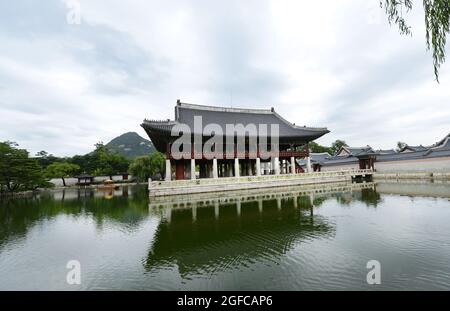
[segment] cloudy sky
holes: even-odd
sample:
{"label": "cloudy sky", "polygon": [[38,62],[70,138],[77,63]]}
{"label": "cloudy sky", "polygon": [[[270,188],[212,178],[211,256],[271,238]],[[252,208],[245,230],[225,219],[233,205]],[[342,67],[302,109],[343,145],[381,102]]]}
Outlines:
{"label": "cloudy sky", "polygon": [[263,108],[273,107],[290,121],[303,125],[328,127],[332,132],[317,141],[324,145],[341,138],[354,147],[369,144],[376,148],[391,148],[400,140],[412,144],[432,144],[450,132],[450,63],[443,65],[439,85],[434,80],[431,55],[426,50],[421,0],[408,16],[413,32],[413,37],[401,37],[395,27],[390,27],[382,10],[377,7],[378,0],[302,1],[226,0],[159,1],[137,0],[80,0],[80,24],[67,23],[75,20],[70,7],[72,1],[54,0],[0,1],[0,141],[7,140],[15,141],[32,152],[45,150],[59,156],[87,153],[98,140],[106,142],[123,132],[134,131],[145,137],[145,132],[138,126],[144,118],[159,119],[173,118],[173,108],[178,98],[185,102],[209,105]]}

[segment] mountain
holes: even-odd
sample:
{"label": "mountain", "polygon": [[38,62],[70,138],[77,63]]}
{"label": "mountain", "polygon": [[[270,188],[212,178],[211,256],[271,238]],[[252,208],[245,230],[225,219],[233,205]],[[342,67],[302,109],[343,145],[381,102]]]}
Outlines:
{"label": "mountain", "polygon": [[152,153],[156,150],[151,141],[143,138],[135,132],[128,132],[117,137],[113,139],[105,146],[110,150],[126,157],[127,158],[134,158],[139,156],[148,155]]}

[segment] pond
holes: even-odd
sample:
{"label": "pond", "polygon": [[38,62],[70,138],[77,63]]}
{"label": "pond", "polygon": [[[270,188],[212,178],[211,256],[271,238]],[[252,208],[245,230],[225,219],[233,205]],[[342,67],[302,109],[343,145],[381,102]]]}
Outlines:
{"label": "pond", "polygon": [[[167,198],[149,198],[146,186],[131,186],[104,192],[91,189],[74,189],[42,193],[34,197],[0,201],[0,290],[317,290],[403,290],[407,289],[430,290],[450,290],[450,183],[414,182],[386,182],[351,184],[332,184],[307,188],[277,188],[262,192],[229,193]],[[379,262],[381,284],[371,285],[367,284],[367,274],[372,270],[366,266],[371,259]],[[68,275],[76,270],[80,282],[68,282]],[[80,266],[71,266],[74,261]]]}

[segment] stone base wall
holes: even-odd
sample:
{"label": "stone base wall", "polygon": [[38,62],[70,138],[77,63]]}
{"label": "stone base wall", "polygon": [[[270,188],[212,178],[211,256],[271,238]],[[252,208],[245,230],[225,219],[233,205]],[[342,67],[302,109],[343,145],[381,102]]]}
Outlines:
{"label": "stone base wall", "polygon": [[320,172],[296,174],[276,175],[262,176],[242,177],[210,178],[206,179],[190,180],[166,181],[149,181],[149,196],[164,196],[184,194],[188,194],[231,191],[251,189],[257,189],[305,185],[351,181],[352,178],[358,176],[368,176],[372,174],[372,170],[348,170],[346,171]]}

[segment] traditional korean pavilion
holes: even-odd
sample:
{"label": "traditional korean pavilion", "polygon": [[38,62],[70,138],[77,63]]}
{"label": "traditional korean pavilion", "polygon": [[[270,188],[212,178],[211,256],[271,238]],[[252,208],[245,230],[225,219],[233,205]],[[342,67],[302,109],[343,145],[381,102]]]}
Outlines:
{"label": "traditional korean pavilion", "polygon": [[[315,128],[296,125],[287,121],[272,109],[249,109],[206,106],[183,103],[178,99],[175,109],[175,120],[144,120],[142,126],[158,151],[166,154],[166,172],[165,180],[169,181],[174,178],[178,180],[187,179],[250,176],[289,174],[294,174],[304,171],[297,163],[296,159],[304,157],[308,164],[306,170],[311,172],[308,143],[328,133],[327,128]],[[253,125],[265,125],[270,128],[276,125],[278,129],[277,138],[272,137],[272,132],[268,131],[263,138],[261,133],[246,133],[240,134],[234,131],[230,140],[224,139],[224,143],[232,141],[234,146],[227,145],[222,152],[205,153],[203,146],[211,137],[211,135],[205,135],[203,130],[198,128],[198,124],[194,124],[194,118],[198,122],[200,116],[203,126],[213,124],[224,129],[231,124],[245,127]],[[174,127],[184,125],[193,130],[190,134],[190,142],[192,146],[189,151],[183,152],[183,158],[175,157],[171,147],[182,134],[172,136]],[[250,148],[249,141],[258,141],[258,147],[254,149]],[[246,141],[244,151],[236,145],[240,141]],[[260,146],[267,144],[266,150],[263,156]],[[276,147],[274,150],[274,141],[276,141]]]}

